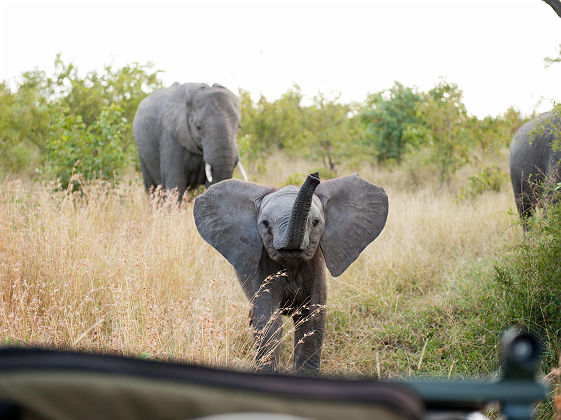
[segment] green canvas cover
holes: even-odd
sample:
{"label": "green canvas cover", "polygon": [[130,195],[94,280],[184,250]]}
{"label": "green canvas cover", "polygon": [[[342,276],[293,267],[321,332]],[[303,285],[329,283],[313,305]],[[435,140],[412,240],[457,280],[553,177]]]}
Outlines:
{"label": "green canvas cover", "polygon": [[423,401],[411,388],[399,383],[369,380],[349,380],[273,375],[264,375],[216,369],[176,363],[168,363],[121,357],[31,349],[2,349],[0,353],[0,417],[25,420],[116,419],[130,420],[155,419],[190,419],[227,414],[226,419],[248,418],[278,420],[296,417],[311,419],[375,419],[402,420],[422,418],[424,411]]}
{"label": "green canvas cover", "polygon": [[548,387],[536,378],[538,361],[541,354],[541,344],[536,336],[512,328],[504,333],[501,339],[501,375],[491,380],[443,380],[438,378],[412,379],[400,381],[384,381],[368,379],[339,379],[320,377],[301,377],[285,375],[268,375],[231,371],[178,363],[161,362],[114,356],[35,349],[9,348],[0,349],[0,419],[43,419],[47,420],[90,419],[198,419],[215,420],[378,419],[401,420],[422,418],[426,420],[465,419],[467,414],[483,410],[489,403],[499,407],[504,419],[532,419],[536,402],[543,400],[549,391]]}

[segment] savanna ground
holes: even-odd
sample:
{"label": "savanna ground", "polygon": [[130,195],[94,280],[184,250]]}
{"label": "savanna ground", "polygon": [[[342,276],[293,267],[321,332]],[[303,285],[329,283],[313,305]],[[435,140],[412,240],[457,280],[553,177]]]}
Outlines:
{"label": "savanna ground", "polygon": [[[229,263],[199,236],[192,217],[192,201],[179,208],[172,201],[147,200],[139,177],[132,176],[116,190],[101,182],[87,183],[81,195],[54,191],[51,185],[7,179],[0,187],[0,329],[4,343],[26,346],[39,345],[161,359],[172,359],[238,369],[251,369],[254,364],[252,332],[248,320],[249,307]],[[458,200],[459,183],[440,186],[405,168],[385,168],[361,167],[360,176],[385,188],[390,204],[387,225],[380,236],[340,278],[329,278],[326,335],[322,356],[322,372],[326,374],[363,375],[385,377],[408,377],[421,374],[436,374],[446,376],[492,374],[498,368],[497,333],[486,331],[484,317],[492,316],[492,292],[487,289],[493,261],[502,246],[521,236],[510,185],[504,185],[500,192],[488,191],[471,200]],[[270,161],[264,174],[249,174],[254,181],[282,186],[292,173],[307,173],[311,163],[282,157]],[[289,370],[292,344],[292,323],[286,322],[282,356],[284,370]],[[481,302],[491,302],[481,310]],[[350,168],[339,175],[355,172]],[[501,168],[506,170],[506,157]]]}

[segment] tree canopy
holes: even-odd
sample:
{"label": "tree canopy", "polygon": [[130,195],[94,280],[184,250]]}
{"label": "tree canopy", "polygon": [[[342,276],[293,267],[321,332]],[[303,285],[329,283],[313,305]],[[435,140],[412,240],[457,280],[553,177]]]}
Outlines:
{"label": "tree canopy", "polygon": [[[463,101],[463,94],[458,85],[442,79],[426,92],[395,82],[390,88],[368,94],[363,103],[343,103],[338,95],[318,94],[311,98],[305,97],[298,86],[294,85],[278,98],[271,101],[263,96],[254,100],[249,92],[241,90],[239,94],[242,111],[242,124],[238,139],[241,156],[257,171],[270,155],[279,152],[292,156],[306,157],[330,176],[335,176],[346,166],[367,163],[374,165],[399,164],[418,153],[427,158],[416,162],[433,168],[439,182],[447,182],[457,169],[470,160],[480,159],[488,153],[496,153],[507,144],[524,118],[512,107],[502,115],[480,119],[469,114]],[[53,75],[37,69],[22,73],[13,88],[6,82],[0,82],[0,175],[10,173],[32,175],[38,172],[49,178],[59,178],[63,186],[68,185],[74,171],[87,177],[98,176],[108,179],[117,179],[127,166],[138,167],[138,159],[131,126],[138,105],[143,98],[163,85],[152,65],[135,63],[119,68],[105,66],[102,71],[92,71],[82,74],[74,64],[65,62],[57,55]]]}

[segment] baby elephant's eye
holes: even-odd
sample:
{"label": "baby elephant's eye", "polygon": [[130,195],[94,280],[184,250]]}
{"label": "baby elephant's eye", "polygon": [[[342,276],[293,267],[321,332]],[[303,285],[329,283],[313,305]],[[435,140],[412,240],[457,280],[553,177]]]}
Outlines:
{"label": "baby elephant's eye", "polygon": [[261,221],[263,222],[262,223],[265,228],[269,228],[269,226],[270,226],[268,221],[265,219]]}
{"label": "baby elephant's eye", "polygon": [[319,224],[320,220],[316,218],[317,219],[313,219],[312,223],[313,227],[315,227]]}

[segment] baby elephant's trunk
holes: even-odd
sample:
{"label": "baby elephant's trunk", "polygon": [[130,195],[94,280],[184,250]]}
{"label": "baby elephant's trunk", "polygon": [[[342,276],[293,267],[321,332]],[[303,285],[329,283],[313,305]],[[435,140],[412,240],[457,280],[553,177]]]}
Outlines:
{"label": "baby elephant's trunk", "polygon": [[286,231],[285,237],[283,239],[281,249],[290,250],[298,250],[302,249],[308,215],[310,210],[314,192],[320,181],[318,172],[309,175],[304,183],[301,187],[294,202]]}

